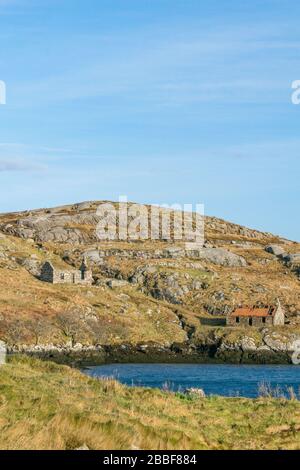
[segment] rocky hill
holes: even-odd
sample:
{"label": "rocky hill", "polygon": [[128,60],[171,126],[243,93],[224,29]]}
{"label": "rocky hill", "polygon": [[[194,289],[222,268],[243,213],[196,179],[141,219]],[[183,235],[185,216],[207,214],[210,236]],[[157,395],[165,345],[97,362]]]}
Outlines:
{"label": "rocky hill", "polygon": [[[74,348],[116,347],[125,349],[137,345],[141,352],[150,345],[174,351],[177,344],[191,352],[206,347],[212,351],[222,351],[233,344],[241,353],[246,347],[242,340],[250,330],[225,328],[225,317],[237,304],[273,304],[278,297],[286,310],[288,323],[284,329],[284,334],[297,335],[300,321],[300,244],[212,217],[205,217],[205,247],[190,251],[185,249],[184,240],[177,242],[164,240],[98,241],[95,229],[99,219],[96,213],[100,200],[59,207],[0,215],[0,336],[13,348]],[[42,282],[39,278],[42,263],[47,260],[64,269],[78,268],[84,256],[93,271],[93,286],[55,285]],[[249,351],[262,346],[274,350],[266,344],[265,337],[274,332],[251,330]]]}

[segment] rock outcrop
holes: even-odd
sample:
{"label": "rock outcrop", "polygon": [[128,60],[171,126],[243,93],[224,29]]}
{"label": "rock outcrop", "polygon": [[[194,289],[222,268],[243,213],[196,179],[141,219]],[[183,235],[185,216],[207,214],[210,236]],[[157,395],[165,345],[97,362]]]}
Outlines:
{"label": "rock outcrop", "polygon": [[275,245],[269,245],[265,248],[266,252],[267,252],[272,254],[278,257],[280,256],[284,256],[285,255],[285,251],[281,246]]}
{"label": "rock outcrop", "polygon": [[230,267],[243,267],[247,266],[247,262],[243,257],[229,251],[219,248],[204,248],[191,253],[192,257],[213,263],[218,265]]}

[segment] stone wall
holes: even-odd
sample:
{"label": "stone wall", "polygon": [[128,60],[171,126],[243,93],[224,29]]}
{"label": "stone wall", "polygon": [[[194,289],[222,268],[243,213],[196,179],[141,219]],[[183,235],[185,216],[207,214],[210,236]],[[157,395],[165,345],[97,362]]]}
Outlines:
{"label": "stone wall", "polygon": [[[228,315],[226,319],[226,324],[229,326],[254,326],[258,327],[266,325],[269,325],[267,326],[273,325],[273,318],[272,316],[266,317],[237,317],[230,315]],[[240,318],[238,322],[237,323],[236,318]]]}
{"label": "stone wall", "polygon": [[92,272],[90,271],[85,271],[82,276],[82,272],[78,270],[67,271],[63,271],[55,269],[53,273],[53,283],[56,284],[73,284],[90,285],[92,282]]}
{"label": "stone wall", "polygon": [[53,281],[51,281],[55,284],[66,284],[64,283],[71,284],[76,283],[77,276],[76,275],[77,272],[75,270],[73,271],[63,271],[55,269],[53,272]]}
{"label": "stone wall", "polygon": [[285,316],[284,309],[280,306],[282,305],[278,305],[278,306],[274,315],[274,325],[279,326],[281,326],[285,324]]}
{"label": "stone wall", "polygon": [[53,267],[49,262],[45,262],[47,263],[44,263],[41,269],[40,279],[45,282],[48,282],[53,283]]}

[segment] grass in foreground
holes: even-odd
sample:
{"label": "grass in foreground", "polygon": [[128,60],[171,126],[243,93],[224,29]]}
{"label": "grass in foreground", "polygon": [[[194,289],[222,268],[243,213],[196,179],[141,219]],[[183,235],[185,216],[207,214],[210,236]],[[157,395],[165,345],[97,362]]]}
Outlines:
{"label": "grass in foreground", "polygon": [[51,363],[28,358],[15,358],[8,364],[0,367],[0,449],[73,449],[86,443],[90,449],[271,449],[300,449],[300,403],[294,400],[263,398],[255,399],[210,397],[205,399],[189,398],[183,395],[143,388],[128,388],[113,380],[99,380],[90,378],[73,369]]}

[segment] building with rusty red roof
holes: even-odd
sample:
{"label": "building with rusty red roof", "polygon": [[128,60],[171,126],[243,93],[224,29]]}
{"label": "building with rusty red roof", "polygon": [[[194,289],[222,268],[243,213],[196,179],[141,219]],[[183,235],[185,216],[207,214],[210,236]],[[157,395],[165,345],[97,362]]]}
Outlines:
{"label": "building with rusty red roof", "polygon": [[278,301],[277,305],[260,307],[255,306],[251,307],[245,306],[236,308],[233,312],[228,315],[226,322],[228,326],[261,326],[266,325],[277,326],[284,325],[285,321],[285,314],[284,310],[279,301]]}

